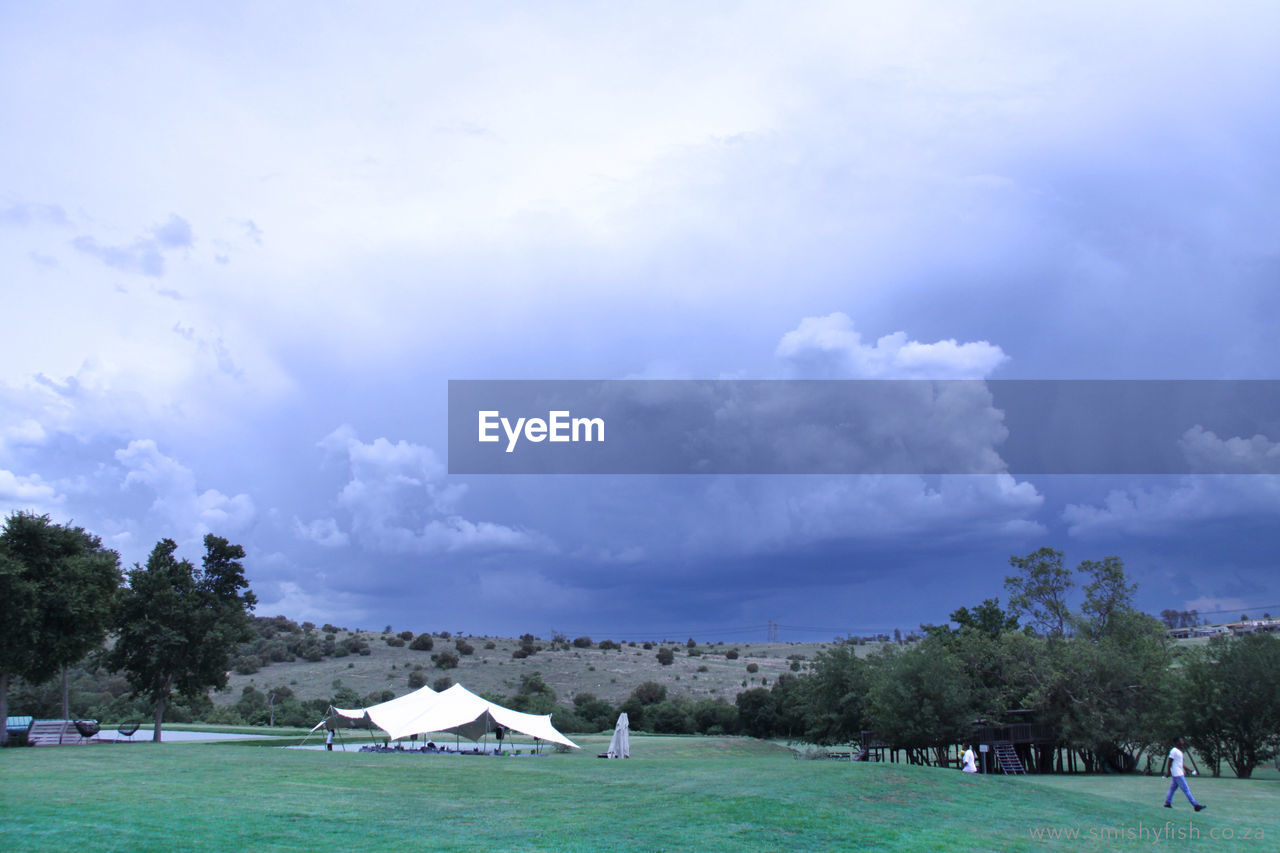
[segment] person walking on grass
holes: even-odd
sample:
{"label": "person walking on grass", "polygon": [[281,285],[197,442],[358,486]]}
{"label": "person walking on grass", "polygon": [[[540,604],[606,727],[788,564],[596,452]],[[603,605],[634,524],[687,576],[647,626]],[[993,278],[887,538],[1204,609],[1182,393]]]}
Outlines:
{"label": "person walking on grass", "polygon": [[334,734],[334,730],[331,728],[327,730],[325,742],[327,751],[332,751],[333,747]]}
{"label": "person walking on grass", "polygon": [[[1178,737],[1168,756],[1167,761],[1171,783],[1164,804],[1164,808],[1172,808],[1172,799],[1176,791],[1180,788],[1194,808],[1197,813],[1207,807],[1197,802],[1187,785],[1184,761],[1185,738]],[[1198,769],[1193,770],[1193,775],[1198,775]]]}
{"label": "person walking on grass", "polygon": [[976,758],[972,745],[968,745],[962,756],[962,771],[966,773],[977,773]]}

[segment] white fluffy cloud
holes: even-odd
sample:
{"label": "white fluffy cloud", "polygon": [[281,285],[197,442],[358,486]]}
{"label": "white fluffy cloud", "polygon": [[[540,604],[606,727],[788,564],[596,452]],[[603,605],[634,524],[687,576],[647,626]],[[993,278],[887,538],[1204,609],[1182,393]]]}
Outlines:
{"label": "white fluffy cloud", "polygon": [[981,379],[989,377],[996,369],[1009,360],[1001,348],[986,341],[959,343],[953,339],[924,343],[911,340],[903,330],[883,336],[873,344],[865,343],[850,317],[840,311],[825,316],[804,318],[797,328],[785,334],[777,346],[776,353],[791,375],[801,378],[921,379]]}
{"label": "white fluffy cloud", "polygon": [[1061,513],[1071,535],[1085,538],[1127,534],[1138,535],[1158,535],[1182,529],[1187,525],[1222,519],[1280,516],[1280,446],[1265,436],[1219,438],[1215,433],[1197,425],[1184,433],[1180,441],[1180,449],[1193,470],[1215,473],[1180,477],[1167,484],[1112,490],[1100,505],[1068,504]]}
{"label": "white fluffy cloud", "polygon": [[1110,491],[1101,505],[1068,504],[1061,513],[1070,534],[1082,538],[1104,537],[1122,535],[1155,536],[1186,530],[1188,526],[1221,519],[1248,519],[1280,516],[1280,476],[1264,475],[1196,475],[1177,479],[1174,484]]}
{"label": "white fluffy cloud", "polygon": [[683,529],[695,551],[772,552],[792,547],[842,541],[883,542],[922,534],[941,539],[1025,537],[1046,532],[1033,517],[1043,504],[1043,497],[1032,484],[1006,475],[939,477],[933,484],[917,476],[868,476],[829,478],[722,478],[712,482],[698,498],[696,504],[716,510],[695,514],[699,522]]}
{"label": "white fluffy cloud", "polygon": [[395,443],[380,437],[369,443],[362,442],[352,427],[343,425],[322,440],[318,446],[348,461],[350,478],[335,500],[350,518],[350,532],[344,532],[332,517],[295,525],[297,536],[330,547],[346,544],[350,539],[367,548],[395,553],[431,553],[499,549],[544,549],[550,546],[543,535],[486,521],[475,522],[462,517],[454,508],[465,492],[464,485],[444,483],[444,469],[430,448],[401,440]]}
{"label": "white fluffy cloud", "polygon": [[1180,442],[1181,448],[1192,469],[1201,472],[1252,474],[1280,474],[1280,442],[1275,442],[1260,433],[1251,438],[1235,437],[1220,439],[1215,433],[1197,425],[1186,432]]}
{"label": "white fluffy cloud", "polygon": [[127,471],[122,487],[142,486],[154,492],[155,498],[151,508],[154,514],[172,525],[174,539],[196,539],[211,531],[223,535],[243,530],[255,517],[255,506],[249,495],[243,493],[229,496],[215,489],[198,490],[194,473],[177,460],[162,453],[152,439],[140,439],[115,452],[115,460]]}
{"label": "white fluffy cloud", "polygon": [[0,506],[9,505],[35,512],[44,513],[62,503],[63,499],[54,486],[46,482],[38,475],[22,475],[0,468]]}

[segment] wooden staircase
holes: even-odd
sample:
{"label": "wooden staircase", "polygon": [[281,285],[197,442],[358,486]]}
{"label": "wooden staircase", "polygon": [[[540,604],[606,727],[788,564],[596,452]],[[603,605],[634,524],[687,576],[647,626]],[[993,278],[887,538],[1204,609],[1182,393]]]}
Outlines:
{"label": "wooden staircase", "polygon": [[1012,744],[1006,741],[993,743],[996,759],[1003,773],[1008,774],[1025,774],[1025,769]]}

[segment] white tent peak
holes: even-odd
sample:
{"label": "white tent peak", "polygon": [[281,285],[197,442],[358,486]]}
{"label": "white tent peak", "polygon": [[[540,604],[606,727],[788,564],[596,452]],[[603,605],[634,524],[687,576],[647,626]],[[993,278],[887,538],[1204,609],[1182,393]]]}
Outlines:
{"label": "white tent peak", "polygon": [[475,741],[487,733],[502,727],[542,740],[575,748],[580,748],[552,726],[551,715],[535,715],[509,709],[478,696],[458,683],[439,693],[426,687],[392,700],[362,709],[333,709],[334,713],[351,720],[368,720],[388,733],[392,740],[432,732],[452,732]]}

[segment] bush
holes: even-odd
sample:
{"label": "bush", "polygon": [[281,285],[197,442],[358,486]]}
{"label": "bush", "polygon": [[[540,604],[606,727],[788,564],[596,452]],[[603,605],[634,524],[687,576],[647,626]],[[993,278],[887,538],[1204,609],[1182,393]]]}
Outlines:
{"label": "bush", "polygon": [[690,657],[697,657],[702,655],[702,651],[697,648],[689,648],[686,654]]}
{"label": "bush", "polygon": [[591,648],[593,644],[591,639],[588,635],[575,638],[572,642],[572,645],[577,648]]}
{"label": "bush", "polygon": [[485,642],[484,647],[487,650],[492,650],[496,648],[496,643],[491,640]]}
{"label": "bush", "polygon": [[420,670],[413,670],[408,677],[408,686],[413,689],[419,689],[426,685],[426,675]]}
{"label": "bush", "polygon": [[388,646],[395,647],[403,647],[406,645],[406,641],[401,637],[396,635],[394,636],[388,636],[385,641]]}
{"label": "bush", "polygon": [[661,665],[666,666],[673,664],[674,660],[674,653],[670,648],[662,647],[656,654],[657,659]]}
{"label": "bush", "polygon": [[455,648],[460,655],[467,656],[474,654],[475,648],[463,639],[458,639],[455,643]]}
{"label": "bush", "polygon": [[650,705],[659,703],[665,700],[667,695],[667,689],[665,685],[654,681],[646,681],[638,685],[633,691],[630,698],[634,700],[641,705]]}
{"label": "bush", "polygon": [[598,645],[599,650],[608,650],[613,649],[620,650],[621,648],[620,644],[610,640],[602,640]]}
{"label": "bush", "polygon": [[746,671],[753,674],[759,671],[759,665],[753,662],[746,665]]}
{"label": "bush", "polygon": [[368,642],[361,636],[357,635],[351,635],[344,639],[339,643],[339,647],[345,647],[349,653],[365,655],[370,653]]}
{"label": "bush", "polygon": [[514,659],[523,659],[528,657],[531,653],[523,647],[513,650],[512,657]]}
{"label": "bush", "polygon": [[697,645],[696,641],[692,638],[687,639],[686,648],[692,649],[696,647]]}
{"label": "bush", "polygon": [[413,639],[409,646],[409,649],[421,651],[432,651],[434,644],[433,639],[430,634],[423,633]]}
{"label": "bush", "polygon": [[413,632],[407,630],[399,633],[398,637],[406,642],[406,643],[410,641],[414,638]]}
{"label": "bush", "polygon": [[450,687],[454,684],[453,680],[448,676],[441,676],[432,683],[432,689],[438,692],[442,692]]}
{"label": "bush", "polygon": [[642,648],[646,650],[652,650],[654,646],[653,647],[653,643],[647,641],[643,643]]}
{"label": "bush", "polygon": [[736,649],[731,649],[725,652],[725,658],[729,660],[734,660],[739,658],[739,651]]}
{"label": "bush", "polygon": [[254,674],[260,670],[262,663],[258,657],[253,655],[248,655],[239,657],[235,660],[234,667],[235,672],[244,675]]}
{"label": "bush", "polygon": [[445,669],[455,668],[458,666],[460,659],[456,653],[447,650],[432,655],[432,660],[438,668]]}

